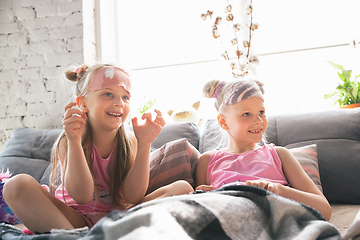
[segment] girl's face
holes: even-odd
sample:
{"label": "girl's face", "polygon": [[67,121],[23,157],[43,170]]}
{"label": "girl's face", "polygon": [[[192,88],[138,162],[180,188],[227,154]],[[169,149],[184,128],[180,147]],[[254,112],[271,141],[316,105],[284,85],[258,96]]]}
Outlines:
{"label": "girl's face", "polygon": [[117,86],[94,91],[90,91],[84,99],[89,120],[93,128],[98,129],[111,130],[116,130],[125,122],[130,110],[130,94],[121,86]]}
{"label": "girl's face", "polygon": [[261,141],[267,127],[268,122],[265,113],[265,109],[263,100],[257,97],[251,97],[239,102],[232,105],[226,106],[227,107],[223,115],[225,120],[226,128],[225,128],[233,139],[238,143],[243,143],[247,144],[252,143],[257,143]]}

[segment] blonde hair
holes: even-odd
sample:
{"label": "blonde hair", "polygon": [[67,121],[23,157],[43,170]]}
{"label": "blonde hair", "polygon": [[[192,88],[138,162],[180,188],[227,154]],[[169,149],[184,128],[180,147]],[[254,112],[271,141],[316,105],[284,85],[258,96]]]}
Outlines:
{"label": "blonde hair", "polygon": [[[112,168],[111,167],[109,192],[115,204],[123,208],[127,207],[122,195],[119,194],[119,189],[130,169],[130,162],[133,155],[132,146],[131,142],[126,132],[124,125],[121,125],[116,135],[117,142],[116,145],[116,160]],[[88,68],[80,74],[76,73],[76,68],[72,68],[66,71],[65,74],[66,78],[71,81],[76,82],[75,93],[76,97],[80,95],[89,88],[89,82],[94,73],[99,69],[106,66],[115,66],[112,64],[97,64]],[[60,175],[59,149],[61,140],[66,136],[64,130],[53,146],[51,155],[52,169],[50,177],[50,188],[52,192],[59,186],[58,182],[63,183],[68,161],[67,156],[65,157],[61,175]],[[93,140],[93,131],[90,123],[87,118],[84,135],[82,137],[82,145],[88,166],[93,177],[95,190],[96,202],[98,199],[98,195],[96,179],[94,175],[92,160]],[[63,197],[64,199],[64,184],[62,188]],[[61,150],[67,150],[67,141],[64,149]],[[61,176],[61,182],[59,178]]]}
{"label": "blonde hair", "polygon": [[[217,111],[219,112],[221,111],[220,107],[222,104],[224,96],[226,92],[235,82],[235,81],[227,83],[223,84],[222,86],[222,81],[216,80],[211,80],[204,85],[203,90],[203,95],[208,98],[215,98],[215,102],[214,104]],[[264,90],[263,85],[262,83],[256,80],[255,80],[259,87],[262,94],[264,94]],[[216,96],[215,92],[217,92]],[[226,107],[226,105],[223,106]]]}

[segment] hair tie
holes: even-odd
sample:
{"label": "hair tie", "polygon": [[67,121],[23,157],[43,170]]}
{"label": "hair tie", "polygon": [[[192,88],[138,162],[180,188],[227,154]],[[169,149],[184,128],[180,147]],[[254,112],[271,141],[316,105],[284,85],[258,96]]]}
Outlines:
{"label": "hair tie", "polygon": [[75,70],[77,78],[77,80],[78,82],[83,75],[85,71],[89,68],[88,65],[84,64],[81,65]]}
{"label": "hair tie", "polygon": [[225,81],[222,81],[215,91],[212,97],[214,98],[218,98],[217,97],[220,92],[222,88],[226,83]]}

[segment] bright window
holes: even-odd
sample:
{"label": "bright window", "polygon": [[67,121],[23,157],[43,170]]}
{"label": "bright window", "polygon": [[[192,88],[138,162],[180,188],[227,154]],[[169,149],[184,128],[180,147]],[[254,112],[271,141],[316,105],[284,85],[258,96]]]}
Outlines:
{"label": "bright window", "polygon": [[[212,38],[211,24],[200,20],[200,15],[208,10],[223,11],[228,1],[223,0],[186,0],[180,1],[158,0],[134,0],[130,1],[101,1],[101,31],[102,61],[117,62],[130,72],[135,89],[133,107],[137,107],[151,99],[156,99],[156,107],[164,111],[189,106],[197,100],[201,100],[200,114],[205,118],[212,117],[215,113],[211,100],[202,97],[202,87],[208,80],[217,79],[228,81],[232,79],[228,61],[218,61],[223,50],[218,40]],[[259,80],[265,83],[267,114],[277,114],[326,110],[337,108],[332,101],[324,99],[324,94],[334,91],[339,81],[335,70],[325,61],[333,61],[360,73],[360,51],[350,48],[349,42],[360,39],[360,15],[356,12],[360,7],[360,2],[351,0],[335,1],[317,1],[307,0],[297,1],[275,0],[253,0],[254,10],[254,21],[260,24],[260,29],[254,33],[251,49],[259,56],[260,66],[255,70]],[[233,6],[235,17],[246,19],[242,9],[247,1],[229,1]]]}

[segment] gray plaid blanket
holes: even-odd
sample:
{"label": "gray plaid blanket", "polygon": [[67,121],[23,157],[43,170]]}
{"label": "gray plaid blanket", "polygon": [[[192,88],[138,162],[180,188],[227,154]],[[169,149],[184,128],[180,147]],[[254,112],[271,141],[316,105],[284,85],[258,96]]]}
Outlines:
{"label": "gray plaid blanket", "polygon": [[183,240],[190,239],[214,239],[218,240],[227,239],[277,239],[341,239],[340,234],[334,225],[326,221],[319,212],[307,206],[260,189],[247,186],[229,186],[215,191],[170,197],[151,201],[140,205],[126,212],[116,211],[111,212],[108,216],[102,219],[89,231],[85,233],[62,232],[36,235],[31,236],[25,235],[11,226],[4,224],[0,225],[0,235],[4,240],[11,239],[131,239],[179,239]]}

